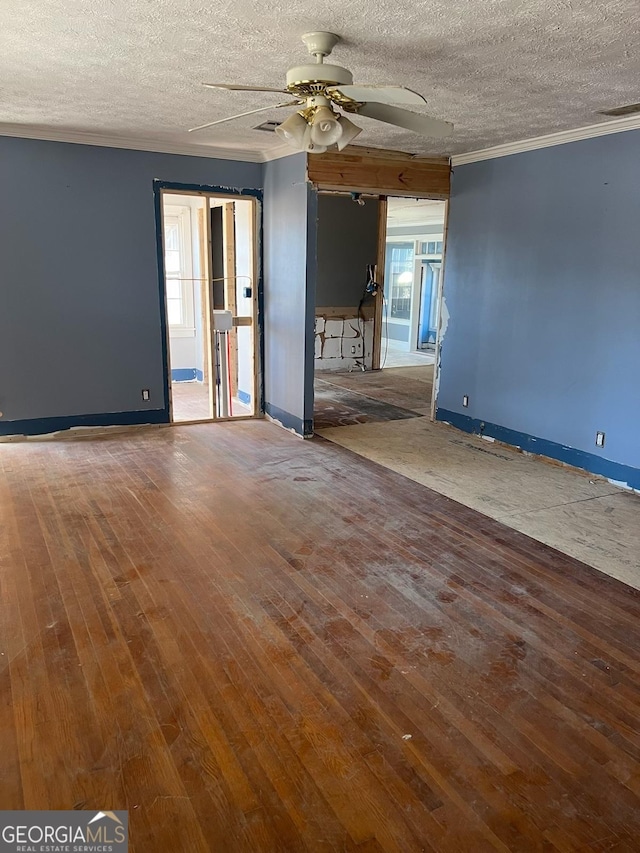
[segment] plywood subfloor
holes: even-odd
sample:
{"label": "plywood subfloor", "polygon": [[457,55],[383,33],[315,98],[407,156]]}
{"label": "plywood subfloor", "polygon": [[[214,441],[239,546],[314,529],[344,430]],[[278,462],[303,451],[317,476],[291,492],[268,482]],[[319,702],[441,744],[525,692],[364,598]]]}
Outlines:
{"label": "plywood subfloor", "polygon": [[304,443],[265,421],[167,428],[88,440],[0,445],[0,579],[3,606],[0,612],[0,806],[10,809],[129,808],[132,853],[209,853],[213,851],[395,851],[636,851],[640,830],[640,597],[637,592],[491,519],[320,438]]}
{"label": "plywood subfloor", "polygon": [[335,428],[319,431],[322,436],[365,457],[525,533],[635,587],[640,589],[640,496],[624,491],[600,478],[542,461],[495,443],[491,443],[422,417],[413,420]]}

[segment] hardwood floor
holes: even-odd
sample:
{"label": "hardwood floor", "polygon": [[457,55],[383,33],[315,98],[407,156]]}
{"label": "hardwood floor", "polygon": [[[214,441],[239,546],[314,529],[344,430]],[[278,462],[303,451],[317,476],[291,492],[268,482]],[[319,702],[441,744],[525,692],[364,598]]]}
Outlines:
{"label": "hardwood floor", "polygon": [[[208,385],[198,382],[184,381],[186,382],[172,382],[172,405],[173,421],[185,421],[209,420],[211,416]],[[252,408],[234,397],[231,402],[231,409],[229,417],[248,416],[253,414]]]}
{"label": "hardwood floor", "polygon": [[209,419],[211,416],[208,385],[200,382],[177,382],[172,383],[172,405],[173,417],[175,421],[198,420]]}
{"label": "hardwood floor", "polygon": [[418,367],[404,367],[378,371],[342,373],[329,371],[318,371],[315,376],[314,415],[314,430],[320,430],[332,426],[355,425],[361,423],[386,421],[430,414],[434,366],[429,364]]}
{"label": "hardwood floor", "polygon": [[640,835],[640,598],[637,592],[495,521],[321,439],[304,443],[272,425],[259,421],[168,428],[88,440],[0,444],[0,654],[0,808],[129,808],[132,852],[234,851],[638,851]]}

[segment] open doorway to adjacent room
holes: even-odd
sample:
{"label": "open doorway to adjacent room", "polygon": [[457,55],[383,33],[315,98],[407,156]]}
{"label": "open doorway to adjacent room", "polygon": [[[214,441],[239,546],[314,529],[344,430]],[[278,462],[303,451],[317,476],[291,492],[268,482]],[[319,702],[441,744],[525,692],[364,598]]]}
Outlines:
{"label": "open doorway to adjacent room", "polygon": [[382,324],[380,368],[421,367],[434,364],[435,360],[440,308],[446,208],[446,202],[422,199],[389,198],[387,202],[387,216],[384,287],[385,295]]}
{"label": "open doorway to adjacent room", "polygon": [[314,429],[431,416],[433,402],[434,370],[437,357],[446,207],[446,202],[411,198],[387,198],[355,192],[318,194],[315,342]]}
{"label": "open doorway to adjacent room", "polygon": [[254,198],[218,196],[207,193],[163,190],[161,194],[163,275],[167,333],[167,366],[171,421],[176,422],[204,421],[253,416],[256,410],[256,339],[255,330],[256,308],[256,203]]}

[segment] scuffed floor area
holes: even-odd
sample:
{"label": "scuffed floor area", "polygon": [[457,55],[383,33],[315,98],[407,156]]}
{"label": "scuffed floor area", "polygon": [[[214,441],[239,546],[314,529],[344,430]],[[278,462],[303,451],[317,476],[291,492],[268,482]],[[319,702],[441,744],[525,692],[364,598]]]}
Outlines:
{"label": "scuffed floor area", "polygon": [[397,420],[430,414],[434,368],[431,363],[417,367],[402,367],[379,371],[335,373],[326,371],[316,375],[315,384],[314,417],[315,429],[369,422]]}
{"label": "scuffed floor area", "polygon": [[339,390],[347,389],[362,398],[396,407],[424,417],[379,419],[369,422],[346,421],[348,427],[319,418],[317,434],[384,466],[582,561],[640,590],[640,496],[625,491],[598,477],[523,454],[514,449],[461,432],[443,424],[433,424],[429,419],[433,381],[433,364],[419,367],[404,367],[365,373],[332,374],[324,377]]}
{"label": "scuffed floor area", "polygon": [[[0,622],[0,743],[3,809],[129,809],[130,853],[272,853],[479,853],[486,851],[637,851],[640,834],[640,596],[636,591],[487,517],[325,440],[304,442],[264,420],[157,428],[101,437],[3,444],[0,453],[0,580],[4,605]],[[427,424],[425,417],[342,429],[346,435]]]}
{"label": "scuffed floor area", "polygon": [[319,435],[407,477],[586,563],[640,590],[640,496],[625,491],[600,478],[526,455],[508,447],[466,434],[443,424],[434,424],[426,417],[409,420],[366,424],[320,430]]}
{"label": "scuffed floor area", "polygon": [[337,385],[316,377],[314,384],[314,426],[315,430],[337,426],[346,426],[360,423],[383,422],[408,418],[421,417],[419,413],[393,405],[389,403]]}

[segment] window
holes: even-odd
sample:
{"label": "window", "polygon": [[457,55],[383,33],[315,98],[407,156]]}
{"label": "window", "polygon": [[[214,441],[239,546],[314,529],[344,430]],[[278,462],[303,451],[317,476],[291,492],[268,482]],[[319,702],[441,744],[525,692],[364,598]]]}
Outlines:
{"label": "window", "polygon": [[195,336],[193,300],[193,273],[190,218],[190,208],[165,207],[164,218],[164,250],[167,314],[171,336]]}
{"label": "window", "polygon": [[391,318],[409,320],[411,313],[411,308],[414,268],[414,244],[387,244],[387,251],[388,262],[387,277],[389,285],[390,301],[389,312]]}
{"label": "window", "polygon": [[419,250],[418,254],[429,256],[441,256],[443,249],[443,240],[431,240],[426,242],[421,242],[419,246]]}

